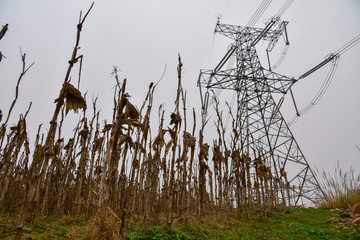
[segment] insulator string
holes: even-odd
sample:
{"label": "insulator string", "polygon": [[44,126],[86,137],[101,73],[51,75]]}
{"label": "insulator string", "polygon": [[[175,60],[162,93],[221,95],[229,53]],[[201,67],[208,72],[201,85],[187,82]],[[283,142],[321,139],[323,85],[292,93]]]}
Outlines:
{"label": "insulator string", "polygon": [[284,49],[280,57],[277,61],[272,67],[272,69],[275,69],[281,65],[284,60],[286,56],[288,51],[289,45],[285,45]]}
{"label": "insulator string", "polygon": [[322,98],[330,85],[332,81],[336,71],[338,64],[339,60],[339,56],[337,56],[334,60],[330,69],[325,80],[322,85],[320,89],[311,102],[305,107],[298,112],[298,114],[295,114],[288,124],[290,126],[294,124],[299,118],[299,117],[304,115],[314,108]]}

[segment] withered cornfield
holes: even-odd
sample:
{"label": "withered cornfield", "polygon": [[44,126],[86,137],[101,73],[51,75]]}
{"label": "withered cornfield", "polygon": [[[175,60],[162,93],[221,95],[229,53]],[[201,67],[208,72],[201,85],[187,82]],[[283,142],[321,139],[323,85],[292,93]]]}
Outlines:
{"label": "withered cornfield", "polygon": [[[26,67],[25,54],[22,54],[23,70],[19,77],[16,89],[16,96],[7,114],[0,115],[0,208],[2,212],[17,214],[20,220],[19,227],[23,226],[25,220],[32,221],[37,215],[68,215],[89,217],[110,215],[122,223],[119,231],[124,237],[130,224],[141,221],[145,228],[150,221],[172,225],[175,221],[187,224],[200,220],[209,213],[220,212],[228,216],[234,212],[241,216],[255,210],[266,213],[273,207],[292,204],[286,173],[282,172],[280,179],[274,177],[271,171],[271,164],[258,146],[253,147],[255,159],[251,159],[244,152],[241,145],[242,136],[231,130],[231,140],[226,140],[218,99],[214,99],[217,138],[207,143],[204,139],[205,122],[200,126],[195,125],[200,110],[195,109],[189,114],[186,104],[186,95],[181,83],[183,62],[179,54],[178,61],[178,75],[176,96],[173,113],[167,113],[152,104],[157,84],[150,84],[142,106],[136,107],[131,103],[126,88],[126,79],[120,81],[116,67],[113,73],[117,84],[114,90],[114,108],[112,121],[108,124],[101,124],[100,113],[97,108],[95,99],[92,103],[92,109],[87,104],[83,95],[70,81],[71,72],[74,66],[81,63],[82,55],[78,56],[81,29],[90,9],[77,25],[77,38],[61,90],[55,101],[55,109],[50,122],[49,130],[43,134],[39,125],[33,149],[29,145],[29,139],[26,121],[27,113],[21,115],[17,123],[9,127],[8,121],[18,96],[19,83],[30,67]],[[69,139],[62,138],[62,125],[67,113],[72,110],[83,116],[74,126],[73,136]],[[150,117],[154,107],[159,110],[160,122],[156,129],[150,129],[152,121]],[[170,122],[166,124],[165,119],[166,114],[170,115]],[[1,31],[3,38],[7,28],[7,24]]]}

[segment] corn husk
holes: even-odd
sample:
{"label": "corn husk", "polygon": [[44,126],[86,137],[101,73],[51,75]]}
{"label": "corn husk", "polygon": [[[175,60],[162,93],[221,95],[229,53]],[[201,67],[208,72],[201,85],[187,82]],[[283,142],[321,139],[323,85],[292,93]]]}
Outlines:
{"label": "corn husk", "polygon": [[66,84],[64,88],[64,97],[66,100],[66,110],[65,108],[66,114],[71,110],[72,110],[76,113],[77,113],[79,109],[87,110],[86,100],[82,97],[81,92],[77,89],[71,84],[69,83],[64,83]]}

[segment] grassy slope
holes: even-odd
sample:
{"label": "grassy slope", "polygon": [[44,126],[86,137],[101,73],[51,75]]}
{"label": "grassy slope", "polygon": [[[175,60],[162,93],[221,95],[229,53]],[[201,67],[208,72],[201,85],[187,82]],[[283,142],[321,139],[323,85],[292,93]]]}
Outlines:
{"label": "grassy slope", "polygon": [[[245,219],[237,219],[233,216],[230,221],[226,223],[223,219],[215,216],[208,216],[203,224],[195,224],[185,227],[179,224],[174,228],[172,233],[164,226],[151,225],[145,233],[141,231],[141,224],[135,225],[130,228],[128,239],[230,239],[334,239],[360,239],[360,228],[350,226],[346,229],[339,228],[338,223],[329,223],[328,220],[333,217],[346,223],[350,220],[346,218],[341,218],[341,212],[332,212],[328,210],[305,208],[280,208],[272,211],[271,214],[265,217],[254,214]],[[58,218],[54,217],[47,217],[45,218],[37,218],[32,225],[25,226],[32,230],[25,233],[22,239],[30,238],[33,239],[84,239],[89,229],[90,221],[65,217]],[[16,231],[8,227],[0,227],[0,239],[13,239]],[[5,223],[5,216],[0,217],[1,223]]]}
{"label": "grassy slope", "polygon": [[[337,224],[327,222],[332,216],[341,220],[341,213],[334,213],[328,210],[316,209],[294,208],[274,209],[271,215],[266,217],[254,216],[248,218],[248,219],[232,220],[228,224],[216,223],[211,223],[200,225],[196,225],[186,228],[175,228],[175,237],[172,239],[360,239],[359,232],[359,228],[349,227],[349,229],[339,229]],[[160,239],[161,236],[164,239],[171,239],[171,235],[163,228],[156,227],[149,231],[145,234],[138,231],[131,234],[128,239]],[[343,219],[345,222],[349,219]]]}

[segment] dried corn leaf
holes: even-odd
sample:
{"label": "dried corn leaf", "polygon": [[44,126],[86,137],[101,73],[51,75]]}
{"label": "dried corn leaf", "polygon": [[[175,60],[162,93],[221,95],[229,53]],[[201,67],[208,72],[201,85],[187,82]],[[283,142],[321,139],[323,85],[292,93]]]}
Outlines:
{"label": "dried corn leaf", "polygon": [[148,132],[149,126],[149,117],[147,114],[144,118],[144,120],[142,124],[142,129],[145,137],[146,137]]}
{"label": "dried corn leaf", "polygon": [[231,153],[231,157],[233,160],[234,161],[238,161],[236,160],[240,159],[240,154],[238,150],[236,150]]}
{"label": "dried corn leaf", "polygon": [[172,139],[167,143],[165,151],[167,153],[172,145],[173,145],[174,140]]}
{"label": "dried corn leaf", "polygon": [[96,151],[100,149],[101,149],[102,143],[103,145],[103,139],[105,138],[101,137],[99,138],[95,138],[93,142],[93,150]]}
{"label": "dried corn leaf", "polygon": [[0,110],[0,123],[2,120],[3,115],[1,109]]}
{"label": "dried corn leaf", "polygon": [[69,83],[65,83],[66,85],[65,84],[64,96],[66,100],[66,114],[71,110],[73,110],[76,114],[79,109],[84,109],[85,111],[87,107],[85,99],[82,97],[81,92],[77,89],[71,84]]}
{"label": "dried corn leaf", "polygon": [[233,129],[234,137],[234,139],[239,139],[240,137],[238,131],[235,129]]}
{"label": "dried corn leaf", "polygon": [[64,150],[69,150],[73,148],[74,142],[74,138],[70,138],[68,142],[64,148]]}
{"label": "dried corn leaf", "polygon": [[133,141],[131,137],[127,135],[123,135],[120,137],[119,146],[121,146],[124,142],[125,144],[125,142],[131,146],[133,146]]}
{"label": "dried corn leaf", "polygon": [[0,41],[2,39],[8,29],[8,24],[7,24],[3,26],[0,32]]}
{"label": "dried corn leaf", "polygon": [[181,166],[178,164],[182,162],[182,158],[180,157],[178,157],[175,162],[177,163],[177,169],[181,169]]}
{"label": "dried corn leaf", "polygon": [[4,125],[2,125],[0,129],[0,139],[2,139],[5,135],[6,129]]}
{"label": "dried corn leaf", "polygon": [[172,139],[176,140],[177,138],[177,133],[175,129],[173,130],[169,128],[168,127],[168,131]]}
{"label": "dried corn leaf", "polygon": [[214,162],[219,162],[219,163],[223,161],[224,159],[223,155],[222,154],[219,146],[214,146],[213,156]]}
{"label": "dried corn leaf", "polygon": [[11,129],[9,130],[13,131],[17,131],[19,129],[19,125],[16,125],[9,128]]}
{"label": "dried corn leaf", "polygon": [[128,118],[133,119],[138,119],[139,115],[139,113],[137,109],[136,109],[134,105],[132,105],[128,100],[126,104],[125,114],[125,118],[128,119]]}
{"label": "dried corn leaf", "polygon": [[164,129],[162,129],[159,134],[154,140],[153,143],[153,147],[154,147],[158,145],[161,147],[164,146],[165,143],[164,138],[164,133],[167,131]]}
{"label": "dried corn leaf", "polygon": [[169,116],[171,117],[170,125],[174,124],[178,125],[177,124],[181,123],[181,116],[179,114],[173,113]]}
{"label": "dried corn leaf", "polygon": [[55,154],[55,155],[59,154],[61,150],[63,147],[64,143],[64,139],[62,138],[60,139],[58,139],[55,144],[53,150]]}
{"label": "dried corn leaf", "polygon": [[267,169],[265,165],[262,164],[258,166],[258,168],[264,176],[265,174],[266,176],[267,170]]}
{"label": "dried corn leaf", "polygon": [[128,122],[128,124],[134,127],[141,128],[142,126],[142,124],[138,121],[140,120],[134,119],[130,119],[126,122]]}
{"label": "dried corn leaf", "polygon": [[244,154],[242,156],[242,162],[246,163],[244,164],[249,164],[251,162],[251,158],[248,156]]}
{"label": "dried corn leaf", "polygon": [[102,131],[104,133],[108,131],[112,128],[113,125],[111,124],[105,124],[105,125]]}
{"label": "dried corn leaf", "polygon": [[256,158],[254,159],[254,163],[257,167],[258,166],[263,163],[262,162],[261,158]]}
{"label": "dried corn leaf", "polygon": [[227,159],[231,154],[231,150],[226,150],[224,154],[225,154],[225,158]]}
{"label": "dried corn leaf", "polygon": [[209,151],[209,146],[206,142],[205,144],[202,144],[200,148],[200,155],[201,157],[199,158],[203,158],[202,157],[206,159],[207,161],[208,157]]}
{"label": "dried corn leaf", "polygon": [[280,168],[280,172],[281,176],[286,178],[287,175],[285,169],[284,168]]}
{"label": "dried corn leaf", "polygon": [[79,134],[82,138],[86,139],[89,133],[89,130],[86,128],[82,130],[79,132]]}
{"label": "dried corn leaf", "polygon": [[195,137],[193,137],[190,133],[186,132],[184,132],[184,139],[186,146],[193,147],[195,147],[196,141]]}

